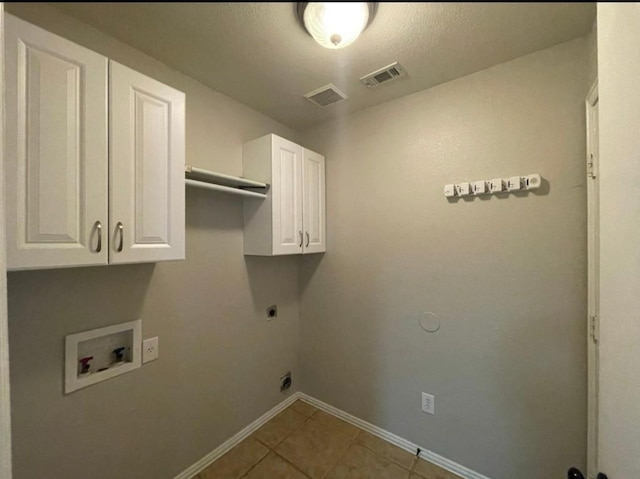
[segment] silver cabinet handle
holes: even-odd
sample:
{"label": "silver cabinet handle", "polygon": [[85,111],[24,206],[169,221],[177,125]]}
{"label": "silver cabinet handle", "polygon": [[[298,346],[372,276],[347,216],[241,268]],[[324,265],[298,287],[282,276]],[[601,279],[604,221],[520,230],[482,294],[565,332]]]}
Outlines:
{"label": "silver cabinet handle", "polygon": [[117,224],[117,230],[120,236],[120,239],[119,244],[116,250],[118,252],[122,252],[123,248],[124,233],[123,229],[123,225],[120,221]]}
{"label": "silver cabinet handle", "polygon": [[300,247],[302,247],[303,243],[303,233],[301,229],[299,232],[300,240],[299,248]]}
{"label": "silver cabinet handle", "polygon": [[96,247],[96,251],[97,253],[101,252],[102,248],[102,225],[100,221],[98,219],[94,225],[95,228],[97,232],[98,238],[97,246]]}
{"label": "silver cabinet handle", "polygon": [[310,236],[308,232],[306,232],[306,239],[307,237],[306,247],[309,247],[310,241]]}

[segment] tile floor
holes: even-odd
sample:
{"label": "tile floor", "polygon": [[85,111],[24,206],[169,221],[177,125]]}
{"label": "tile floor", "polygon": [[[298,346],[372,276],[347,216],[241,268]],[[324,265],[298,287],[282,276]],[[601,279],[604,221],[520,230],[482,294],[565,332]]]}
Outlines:
{"label": "tile floor", "polygon": [[416,459],[414,455],[310,405],[298,400],[196,476],[194,479],[414,479],[459,479],[458,476],[421,459]]}

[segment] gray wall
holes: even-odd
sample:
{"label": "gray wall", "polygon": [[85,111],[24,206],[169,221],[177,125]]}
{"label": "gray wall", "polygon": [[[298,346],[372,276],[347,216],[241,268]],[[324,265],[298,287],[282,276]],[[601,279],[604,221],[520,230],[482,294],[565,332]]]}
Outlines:
{"label": "gray wall", "polygon": [[[588,89],[589,39],[577,39],[303,132],[303,144],[327,155],[328,252],[322,257],[304,257],[301,269],[301,355],[303,391],[495,479],[561,478],[571,464],[584,467],[586,451],[586,202],[584,101]],[[547,182],[538,193],[448,202],[442,192],[445,183],[525,174],[539,172]],[[417,324],[425,312],[434,312],[442,323],[438,333],[427,333]],[[435,394],[436,416],[420,412],[420,392]]]}
{"label": "gray wall", "polygon": [[[290,368],[306,392],[495,479],[562,477],[567,467],[586,463],[586,243],[584,99],[592,76],[594,39],[579,39],[350,116],[300,135],[46,5],[8,4],[6,10],[187,92],[187,163],[240,175],[242,143],[272,131],[327,155],[328,253],[302,258],[245,258],[242,254],[242,206],[240,198],[187,189],[187,262],[14,273],[8,275],[15,479],[86,477],[93,479],[123,477],[140,479],[175,476],[281,400],[276,380]],[[142,317],[145,337],[160,335],[160,359],[134,372],[66,396],[62,392],[63,339],[66,334]],[[444,183],[539,172],[548,182],[537,194],[448,202],[441,193]],[[425,333],[417,323],[428,310],[437,314],[442,324],[438,333]],[[421,390],[436,394],[436,416],[426,416],[419,411]],[[264,308],[278,302],[279,319],[265,323]]]}
{"label": "gray wall", "polygon": [[[211,192],[187,189],[187,260],[183,262],[12,273],[8,277],[9,297],[12,411],[15,479],[70,478],[169,478],[186,468],[283,399],[278,388],[279,375],[290,369],[299,377],[297,344],[298,328],[298,266],[295,258],[245,258],[242,252],[242,199]],[[244,106],[176,72],[129,47],[43,5],[7,4],[7,10],[186,92],[187,102],[187,163],[232,174],[241,174],[241,144],[271,131],[295,140],[294,132]],[[133,372],[69,395],[63,396],[63,345],[64,335],[142,317],[144,337],[160,336],[160,359]],[[264,319],[267,305],[279,304],[279,319],[268,323]]]}
{"label": "gray wall", "polygon": [[640,376],[637,371],[640,360],[640,322],[638,314],[640,283],[640,251],[638,239],[640,235],[640,199],[638,186],[640,182],[640,103],[638,47],[640,43],[640,3],[598,3],[599,75],[600,209],[600,300],[601,335],[600,339],[599,468],[611,478],[640,478],[640,456],[637,451],[640,440]]}

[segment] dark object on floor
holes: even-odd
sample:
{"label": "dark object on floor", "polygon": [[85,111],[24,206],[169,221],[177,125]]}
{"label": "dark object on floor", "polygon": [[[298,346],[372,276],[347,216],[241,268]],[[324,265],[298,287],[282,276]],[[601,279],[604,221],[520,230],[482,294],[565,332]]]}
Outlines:
{"label": "dark object on floor", "polygon": [[568,470],[567,477],[569,479],[585,479],[582,473],[576,468],[571,468]]}

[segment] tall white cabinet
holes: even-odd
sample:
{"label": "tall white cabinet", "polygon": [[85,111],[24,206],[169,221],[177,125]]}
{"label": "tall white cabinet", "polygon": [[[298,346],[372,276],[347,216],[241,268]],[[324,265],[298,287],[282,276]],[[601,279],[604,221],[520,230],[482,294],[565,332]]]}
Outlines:
{"label": "tall white cabinet", "polygon": [[107,81],[108,61],[105,57],[6,14],[5,18],[6,106],[6,179],[7,257],[9,269],[106,264],[108,256],[106,239],[108,219]]}
{"label": "tall white cabinet", "polygon": [[183,93],[111,60],[110,65],[109,113],[109,146],[110,160],[109,183],[109,222],[111,226],[111,247],[109,251],[109,262],[113,264],[181,259],[185,258],[185,185],[184,176],[185,154],[185,97]]}
{"label": "tall white cabinet", "polygon": [[274,256],[278,255],[320,253],[326,251],[325,202],[325,160],[323,156],[272,133],[247,143],[243,147],[243,173],[245,177],[268,183],[270,187],[265,200],[248,198],[244,199],[244,255]]}
{"label": "tall white cabinet", "polygon": [[5,16],[6,72],[6,151],[7,257],[9,270],[31,269],[184,259],[184,94],[114,62],[105,57],[10,15]]}

